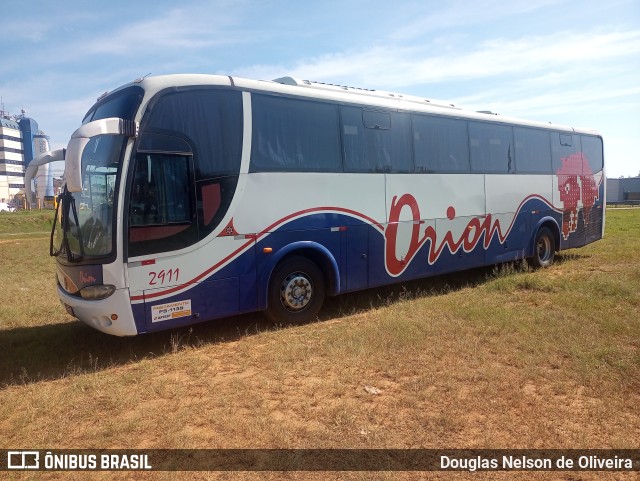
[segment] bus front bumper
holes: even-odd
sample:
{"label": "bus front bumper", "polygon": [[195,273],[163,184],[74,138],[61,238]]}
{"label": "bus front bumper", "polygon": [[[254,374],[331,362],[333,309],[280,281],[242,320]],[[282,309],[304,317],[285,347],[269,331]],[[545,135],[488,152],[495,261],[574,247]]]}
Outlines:
{"label": "bus front bumper", "polygon": [[69,295],[58,285],[58,296],[63,306],[69,314],[96,329],[107,334],[118,336],[132,336],[138,334],[135,324],[131,307],[129,293],[128,289],[117,289],[112,295],[105,299],[97,300],[86,300],[79,297]]}

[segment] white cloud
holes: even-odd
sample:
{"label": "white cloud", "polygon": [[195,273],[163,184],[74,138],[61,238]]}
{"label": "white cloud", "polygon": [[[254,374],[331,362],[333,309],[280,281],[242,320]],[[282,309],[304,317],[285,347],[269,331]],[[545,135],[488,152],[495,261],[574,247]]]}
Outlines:
{"label": "white cloud", "polygon": [[537,0],[533,2],[529,0],[514,0],[507,2],[500,0],[484,0],[480,1],[456,0],[441,4],[444,8],[440,10],[433,8],[433,4],[429,2],[422,2],[411,9],[413,20],[406,25],[396,29],[390,36],[391,41],[405,41],[423,37],[426,33],[438,30],[445,30],[456,27],[475,26],[493,22],[508,17],[529,14],[536,10],[549,8],[566,2],[568,0]]}
{"label": "white cloud", "polygon": [[392,88],[475,79],[498,78],[507,75],[517,75],[525,78],[547,76],[546,82],[557,82],[578,75],[582,75],[586,70],[599,68],[597,62],[607,62],[617,57],[627,57],[632,61],[640,52],[640,30],[629,32],[605,33],[592,32],[578,33],[567,32],[545,36],[514,39],[498,38],[483,42],[475,50],[432,56],[428,45],[424,47],[375,46],[363,51],[346,51],[303,60],[288,68],[282,65],[255,65],[237,69],[236,73],[263,78],[269,78],[286,74],[307,79],[349,83],[367,87]]}
{"label": "white cloud", "polygon": [[183,11],[179,9],[174,9],[159,17],[132,24],[127,24],[116,30],[106,33],[84,45],[81,49],[81,54],[139,55],[145,51],[159,49],[184,49],[199,48],[210,45],[213,41],[209,35],[205,35],[201,28],[197,28],[199,24]]}
{"label": "white cloud", "polygon": [[594,111],[607,112],[619,110],[621,103],[628,107],[631,100],[635,98],[637,104],[640,100],[640,86],[616,89],[602,89],[597,85],[589,84],[587,85],[577,85],[571,89],[567,86],[549,91],[540,90],[536,91],[528,90],[524,91],[497,89],[479,92],[471,96],[459,97],[455,99],[457,104],[473,110],[490,110],[511,116],[535,117],[541,120],[554,120],[551,118],[543,118],[556,114],[572,113],[576,117],[582,112],[590,112]]}

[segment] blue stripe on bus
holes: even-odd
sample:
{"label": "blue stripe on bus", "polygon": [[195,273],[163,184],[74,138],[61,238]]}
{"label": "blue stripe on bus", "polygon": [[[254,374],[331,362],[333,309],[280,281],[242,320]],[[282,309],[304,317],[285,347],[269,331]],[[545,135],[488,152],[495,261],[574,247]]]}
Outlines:
{"label": "blue stripe on bus", "polygon": [[[274,265],[273,258],[293,244],[318,249],[320,245],[325,254],[332,257],[339,271],[338,276],[339,293],[383,285],[527,257],[533,254],[532,235],[540,220],[547,218],[553,219],[557,225],[562,225],[562,215],[540,199],[532,198],[524,204],[517,215],[506,239],[501,243],[498,235],[494,235],[486,250],[481,240],[472,251],[465,254],[461,248],[452,254],[446,245],[439,258],[429,266],[429,241],[425,242],[402,274],[392,278],[387,272],[385,266],[385,239],[379,230],[353,217],[334,213],[316,213],[288,222],[260,240],[253,249],[243,253],[239,257],[206,280],[196,283],[188,290],[160,300],[132,305],[138,331],[146,332],[180,326],[202,321],[260,310],[266,308],[266,290],[269,274]],[[191,300],[192,312],[190,316],[154,323],[152,321],[152,307],[183,300]],[[582,246],[586,238],[586,227],[582,221],[573,235]],[[366,267],[358,266],[360,243],[367,242]],[[349,226],[346,230],[332,230],[328,225]],[[272,247],[273,254],[262,254],[263,247]],[[355,245],[349,243],[350,235],[359,237]],[[597,219],[593,219],[592,224],[602,225]]]}

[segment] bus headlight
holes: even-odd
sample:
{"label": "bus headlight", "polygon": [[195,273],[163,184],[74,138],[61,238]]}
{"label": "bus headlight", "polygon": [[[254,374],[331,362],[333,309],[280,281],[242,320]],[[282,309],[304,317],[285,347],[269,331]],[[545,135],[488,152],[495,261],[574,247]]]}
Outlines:
{"label": "bus headlight", "polygon": [[108,297],[114,293],[116,289],[114,285],[91,285],[93,286],[88,286],[80,290],[80,294],[83,299],[88,300],[97,300],[104,299]]}

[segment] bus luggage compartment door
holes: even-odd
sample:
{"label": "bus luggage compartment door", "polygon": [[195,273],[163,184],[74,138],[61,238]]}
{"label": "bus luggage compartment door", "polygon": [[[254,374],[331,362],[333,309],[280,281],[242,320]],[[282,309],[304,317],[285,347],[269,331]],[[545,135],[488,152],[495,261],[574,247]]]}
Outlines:
{"label": "bus luggage compartment door", "polygon": [[345,232],[346,236],[346,289],[350,291],[368,288],[368,270],[369,258],[368,232],[370,228],[368,225],[349,226]]}

